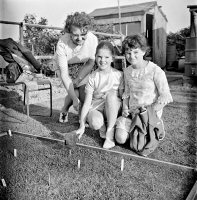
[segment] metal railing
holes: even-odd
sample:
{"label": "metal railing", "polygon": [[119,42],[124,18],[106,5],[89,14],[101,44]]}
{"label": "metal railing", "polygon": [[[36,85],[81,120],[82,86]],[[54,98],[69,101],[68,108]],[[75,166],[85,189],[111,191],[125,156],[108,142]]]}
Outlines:
{"label": "metal railing", "polygon": [[[64,28],[51,26],[36,24],[31,24],[27,23],[19,22],[6,21],[0,20],[0,23],[5,24],[18,25],[19,27],[19,39],[21,44],[24,44],[23,33],[25,25],[27,27],[34,27],[46,29],[60,30],[64,30],[62,29]],[[116,34],[103,33],[101,32],[91,31],[96,35],[98,35],[107,36],[111,38],[114,37],[112,38],[117,38],[122,40],[122,35]]]}

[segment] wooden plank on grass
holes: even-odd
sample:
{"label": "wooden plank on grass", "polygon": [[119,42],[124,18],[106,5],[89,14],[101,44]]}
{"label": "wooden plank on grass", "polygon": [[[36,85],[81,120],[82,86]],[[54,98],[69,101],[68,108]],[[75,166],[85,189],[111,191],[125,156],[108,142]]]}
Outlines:
{"label": "wooden plank on grass", "polygon": [[197,200],[197,181],[196,181],[193,187],[188,196],[186,200]]}
{"label": "wooden plank on grass", "polygon": [[[64,139],[58,139],[45,137],[34,135],[31,134],[18,132],[12,131],[13,134],[20,135],[26,137],[32,137],[37,139],[44,140],[51,142],[63,143],[64,145],[69,147],[70,146],[78,146],[83,148],[92,149],[94,150],[108,152],[113,154],[117,154],[119,155],[131,157],[142,160],[153,162],[164,165],[168,165],[176,167],[184,168],[190,170],[195,170],[195,168],[183,165],[173,163],[159,160],[151,158],[141,156],[132,154],[125,153],[117,151],[101,148],[93,146],[87,145],[80,143],[76,143],[75,144],[76,140],[72,141],[68,141],[71,139],[69,137],[72,139],[74,132],[75,131],[72,131],[68,133],[64,133]],[[69,139],[66,139],[66,135],[70,136],[67,138]],[[58,136],[60,136],[60,133],[58,133]],[[75,140],[76,138],[76,133],[75,135]],[[71,144],[67,144],[70,142],[71,142]],[[61,135],[62,137],[62,132]]]}
{"label": "wooden plank on grass", "polygon": [[65,140],[56,139],[52,138],[46,137],[35,135],[30,134],[26,133],[19,132],[13,131],[12,130],[12,134],[18,135],[26,137],[34,138],[46,141],[53,142],[61,143],[65,143]]}
{"label": "wooden plank on grass", "polygon": [[131,157],[141,160],[143,160],[157,163],[158,164],[165,165],[169,165],[174,167],[183,168],[190,170],[195,170],[195,168],[183,165],[173,163],[165,161],[155,159],[142,156],[138,155],[132,154],[116,151],[110,149],[106,149],[98,147],[87,145],[80,143],[76,143],[77,146],[89,149],[93,149],[94,150],[107,152],[118,155]]}
{"label": "wooden plank on grass", "polygon": [[[68,147],[72,147],[76,145],[77,135],[73,131],[66,133],[62,133],[61,136],[64,138],[60,139],[46,137],[35,135],[30,134],[26,133],[18,132],[14,131],[10,132],[12,131],[9,132],[16,135],[18,135],[26,137],[35,138],[41,140],[50,142],[55,143],[53,142],[60,143],[61,143],[67,146]],[[56,133],[56,135],[60,136],[60,134],[61,133]],[[3,133],[4,135],[6,134],[7,136],[7,133]]]}
{"label": "wooden plank on grass", "polygon": [[0,137],[6,136],[8,134],[6,133],[0,133]]}

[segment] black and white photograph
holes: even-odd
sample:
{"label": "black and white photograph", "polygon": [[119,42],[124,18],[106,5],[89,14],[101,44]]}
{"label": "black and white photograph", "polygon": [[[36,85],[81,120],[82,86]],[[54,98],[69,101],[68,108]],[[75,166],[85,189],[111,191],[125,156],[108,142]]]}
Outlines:
{"label": "black and white photograph", "polygon": [[197,200],[197,0],[86,0],[0,0],[0,200]]}

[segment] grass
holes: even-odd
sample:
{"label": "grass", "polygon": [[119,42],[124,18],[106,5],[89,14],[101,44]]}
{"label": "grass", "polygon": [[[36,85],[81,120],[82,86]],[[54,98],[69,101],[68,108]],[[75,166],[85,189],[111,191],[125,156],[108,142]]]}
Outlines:
{"label": "grass", "polygon": [[[197,175],[193,170],[139,159],[114,153],[97,151],[79,147],[72,149],[70,154],[69,149],[60,144],[46,142],[39,140],[14,135],[12,138],[0,137],[0,178],[4,178],[7,184],[6,188],[0,185],[0,199],[5,200],[27,200],[31,199],[48,200],[56,199],[61,200],[73,200],[77,199],[90,200],[94,199],[129,200],[181,200],[186,199],[196,180]],[[171,78],[169,81],[174,101],[165,108],[163,115],[166,131],[166,136],[159,146],[149,157],[156,159],[192,167],[197,167],[197,137],[196,133],[197,127],[196,111],[197,107],[197,93],[196,88],[191,88],[187,86],[182,87],[179,80],[174,81]],[[53,117],[33,117],[28,119],[26,115],[22,114],[22,103],[13,99],[1,101],[1,105],[0,109],[1,115],[0,123],[1,131],[6,131],[8,128],[12,130],[50,137],[55,137],[52,133],[53,131],[68,132],[76,129],[78,118],[76,114],[69,114],[70,121],[66,125],[57,123],[59,110],[58,109],[59,100],[54,101]],[[87,130],[79,143],[90,145],[96,147],[102,147],[103,141],[99,136],[97,131]],[[125,153],[136,155],[126,147],[127,146],[117,146],[112,150]],[[48,108],[44,108],[44,104],[32,105],[32,111],[48,112]],[[123,172],[120,170],[121,166],[121,159],[124,159],[125,163]],[[18,153],[17,157],[13,157],[13,149],[16,148]],[[78,160],[82,162],[79,170],[78,168]],[[3,91],[4,95],[12,95]]]}

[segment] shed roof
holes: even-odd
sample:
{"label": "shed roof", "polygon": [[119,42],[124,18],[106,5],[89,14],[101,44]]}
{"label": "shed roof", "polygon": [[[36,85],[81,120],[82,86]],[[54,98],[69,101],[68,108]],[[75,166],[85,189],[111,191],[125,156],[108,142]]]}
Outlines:
{"label": "shed roof", "polygon": [[[128,13],[142,11],[146,12],[147,11],[157,5],[157,2],[156,1],[153,1],[149,2],[137,4],[134,4],[130,5],[120,6],[121,13]],[[90,16],[94,17],[110,15],[119,13],[118,12],[118,7],[106,7],[108,8],[103,8],[95,9],[92,13],[91,11]]]}

